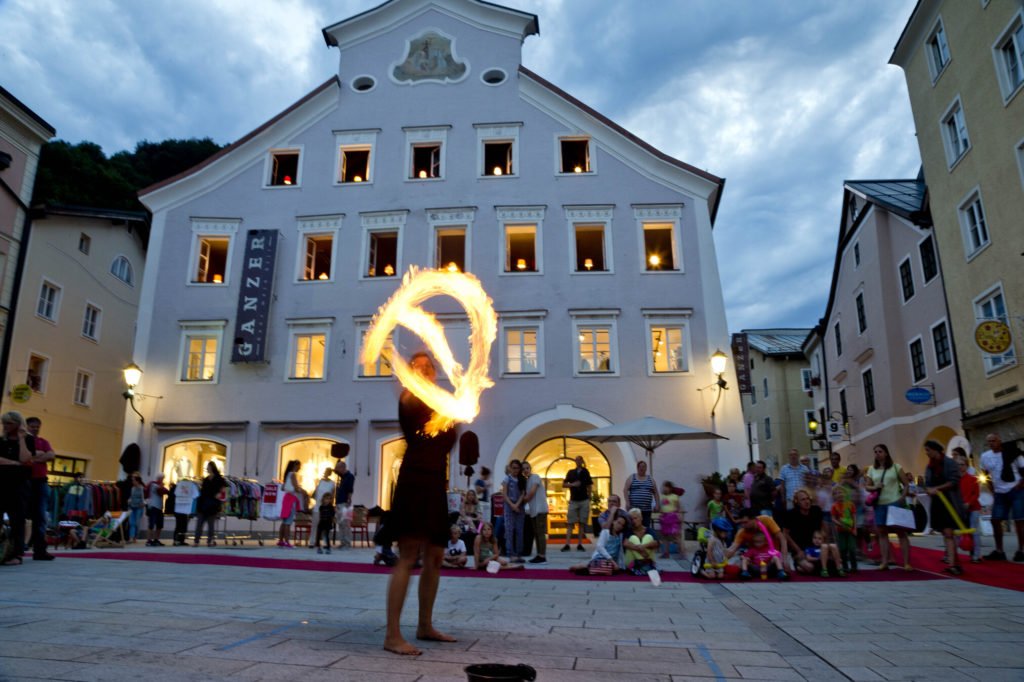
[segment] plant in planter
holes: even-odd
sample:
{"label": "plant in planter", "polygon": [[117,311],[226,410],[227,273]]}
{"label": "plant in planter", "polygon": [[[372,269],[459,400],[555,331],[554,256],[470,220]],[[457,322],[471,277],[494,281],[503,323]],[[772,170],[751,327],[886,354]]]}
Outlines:
{"label": "plant in planter", "polygon": [[701,483],[708,498],[712,498],[714,489],[724,489],[725,481],[720,472],[714,472],[714,473],[701,479]]}

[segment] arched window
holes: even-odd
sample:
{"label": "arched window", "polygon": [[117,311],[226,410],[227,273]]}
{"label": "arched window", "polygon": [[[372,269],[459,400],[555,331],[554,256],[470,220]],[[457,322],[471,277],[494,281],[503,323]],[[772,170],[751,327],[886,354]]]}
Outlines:
{"label": "arched window", "polygon": [[134,286],[134,278],[132,266],[130,262],[125,256],[121,255],[116,258],[113,263],[110,270],[113,275],[130,286]]}
{"label": "arched window", "polygon": [[213,462],[224,476],[227,472],[227,449],[225,445],[213,441],[197,439],[182,441],[165,446],[162,471],[165,475],[165,483],[169,484],[174,483],[183,478],[191,478],[200,479],[205,476],[208,463]]}

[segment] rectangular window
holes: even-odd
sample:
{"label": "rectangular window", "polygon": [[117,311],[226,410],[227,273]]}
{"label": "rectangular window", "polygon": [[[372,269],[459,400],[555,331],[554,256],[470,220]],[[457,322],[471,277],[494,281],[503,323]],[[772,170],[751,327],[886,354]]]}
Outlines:
{"label": "rectangular window", "polygon": [[928,283],[938,275],[938,261],[933,236],[929,236],[919,244],[919,250],[922,266],[924,283]]}
{"label": "rectangular window", "polygon": [[952,361],[951,345],[948,331],[947,322],[943,321],[931,329],[933,344],[936,360],[937,369],[942,369],[951,365]]}
{"label": "rectangular window", "polygon": [[960,207],[960,215],[964,241],[968,258],[988,244],[990,240],[981,199],[976,192]]}
{"label": "rectangular window", "polygon": [[537,245],[537,225],[505,225],[505,261],[504,272],[508,273],[523,272],[538,272]]}
{"label": "rectangular window", "polygon": [[844,388],[839,390],[840,410],[844,424],[846,424],[849,420],[849,413],[847,405],[846,393],[846,389]]}
{"label": "rectangular window", "polygon": [[411,154],[412,162],[410,174],[410,179],[435,179],[441,177],[441,165],[442,145],[438,142],[413,145]]}
{"label": "rectangular window", "polygon": [[688,371],[688,359],[686,349],[686,327],[681,324],[665,324],[649,323],[651,357],[650,370],[652,374],[677,373]]}
{"label": "rectangular window", "polygon": [[483,163],[482,176],[511,176],[515,174],[514,161],[514,141],[500,140],[488,140],[483,142]]}
{"label": "rectangular window", "polygon": [[359,146],[355,147],[340,147],[341,160],[340,179],[341,184],[369,182],[371,178],[370,174],[371,164],[371,147]]}
{"label": "rectangular window", "polygon": [[855,268],[859,268],[861,261],[861,256],[859,242],[854,244],[853,250],[854,258],[854,262]]}
{"label": "rectangular window", "polygon": [[560,153],[560,172],[564,174],[592,173],[590,145],[590,138],[559,139]]}
{"label": "rectangular window", "polygon": [[398,243],[399,235],[398,231],[386,230],[384,231],[373,231],[368,234],[368,246],[366,276],[371,278],[396,276],[397,272]]}
{"label": "rectangular window", "polygon": [[836,322],[833,329],[834,333],[834,340],[836,351],[837,357],[842,355],[842,341],[840,327],[840,323]]}
{"label": "rectangular window", "polygon": [[92,340],[98,340],[100,327],[101,311],[97,306],[86,303],[83,319],[82,335]]}
{"label": "rectangular window", "polygon": [[539,328],[534,326],[524,326],[522,327],[508,327],[504,329],[504,364],[503,371],[507,374],[540,374],[539,353]]}
{"label": "rectangular window", "polygon": [[873,380],[873,373],[870,368],[862,373],[862,382],[864,394],[866,415],[874,412],[876,408],[875,403],[875,398]]}
{"label": "rectangular window", "polygon": [[58,317],[61,294],[61,287],[48,281],[42,283],[37,305],[37,315],[52,322],[56,322]]}
{"label": "rectangular window", "polygon": [[578,351],[577,356],[578,361],[577,366],[579,374],[608,373],[615,373],[612,356],[612,327],[597,325],[582,325],[577,328]]}
{"label": "rectangular window", "polygon": [[89,254],[91,246],[91,237],[84,232],[80,234],[78,247],[79,251],[86,255]]}
{"label": "rectangular window", "polygon": [[435,268],[442,269],[452,272],[466,272],[466,239],[467,231],[464,226],[446,226],[435,228]]}
{"label": "rectangular window", "polygon": [[[978,323],[989,321],[1002,322],[1005,326],[1010,323],[1002,287],[1000,286],[974,301],[975,313]],[[1011,337],[1009,347],[1006,351],[998,353],[982,352],[983,362],[987,373],[992,373],[1005,367],[1016,364],[1015,350]]]}
{"label": "rectangular window", "polygon": [[227,276],[227,266],[228,256],[231,240],[231,236],[207,236],[199,235],[197,239],[196,258],[192,282],[199,284],[222,284],[226,282]]}
{"label": "rectangular window", "polygon": [[929,65],[933,81],[937,79],[944,69],[950,60],[950,56],[949,49],[944,30],[941,20],[926,41],[926,48],[929,60]]}
{"label": "rectangular window", "polygon": [[304,254],[302,274],[301,279],[305,281],[326,281],[331,279],[333,275],[332,268],[332,262],[334,250],[334,233],[326,234],[306,235],[304,241]]}
{"label": "rectangular window", "polygon": [[764,377],[762,382],[763,390],[763,396],[766,400],[769,396],[769,386],[768,377]]}
{"label": "rectangular window", "polygon": [[914,383],[918,383],[926,378],[927,372],[922,340],[919,338],[911,342],[909,346],[913,381]]}
{"label": "rectangular window", "polygon": [[771,422],[770,417],[764,417],[764,436],[765,440],[771,440],[772,438]]}
{"label": "rectangular window", "polygon": [[809,368],[801,368],[801,380],[802,390],[805,392],[810,392],[813,390],[812,383],[812,370]]}
{"label": "rectangular window", "polygon": [[943,117],[941,122],[949,166],[953,166],[970,148],[970,143],[963,110],[959,97]]}
{"label": "rectangular window", "polygon": [[863,293],[858,293],[855,300],[858,323],[858,329],[861,334],[866,330],[867,326],[866,314],[865,310],[864,297]]}
{"label": "rectangular window", "polygon": [[1006,102],[1024,83],[1024,24],[1022,24],[1022,16],[1019,12],[1002,36],[997,42],[994,50],[1002,93]]}
{"label": "rectangular window", "polygon": [[271,151],[270,172],[267,184],[271,186],[297,186],[299,181],[298,177],[300,154],[298,150]]}
{"label": "rectangular window", "polygon": [[446,170],[445,165],[447,135],[450,126],[439,126],[437,127],[407,127],[403,128],[406,135],[406,160],[407,178],[414,181],[438,179],[444,178]]}
{"label": "rectangular window", "polygon": [[292,370],[290,379],[323,379],[325,374],[326,333],[295,333],[292,338],[293,350]]}
{"label": "rectangular window", "polygon": [[910,300],[915,294],[915,290],[911,262],[909,257],[899,264],[899,274],[903,300],[905,302]]}
{"label": "rectangular window", "polygon": [[217,359],[217,337],[198,334],[191,334],[186,336],[186,343],[184,369],[182,376],[182,381],[195,382],[210,382],[215,378]]}
{"label": "rectangular window", "polygon": [[91,404],[92,384],[92,373],[79,370],[76,375],[75,385],[74,389],[73,402],[78,405],[87,407]]}
{"label": "rectangular window", "polygon": [[363,347],[368,329],[368,322],[359,324],[358,332],[360,341],[359,352],[356,357],[358,378],[392,377],[393,369],[388,357],[394,352],[394,331],[389,335],[385,344],[385,351],[373,362],[365,363],[361,361]]}
{"label": "rectangular window", "polygon": [[575,272],[603,272],[607,270],[605,259],[605,245],[606,233],[604,224],[573,224],[576,251],[575,266]]}
{"label": "rectangular window", "polygon": [[751,391],[750,393],[751,405],[757,404],[757,388],[756,384],[751,383]]}
{"label": "rectangular window", "polygon": [[29,358],[26,381],[33,391],[40,393],[45,393],[48,376],[49,363],[49,359],[40,355],[35,354],[31,354]]}
{"label": "rectangular window", "polygon": [[675,255],[675,227],[673,223],[644,223],[643,228],[645,266],[647,271],[669,271],[676,270]]}

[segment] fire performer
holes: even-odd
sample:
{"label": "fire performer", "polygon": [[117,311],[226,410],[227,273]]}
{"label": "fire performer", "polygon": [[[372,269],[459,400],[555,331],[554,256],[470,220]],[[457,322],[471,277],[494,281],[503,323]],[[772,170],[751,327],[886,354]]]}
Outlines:
{"label": "fire performer", "polygon": [[[427,436],[427,423],[435,416],[433,410],[408,389],[404,389],[399,400],[399,421],[407,446],[399,473],[386,529],[388,536],[399,544],[399,559],[390,576],[387,597],[387,622],[384,649],[400,655],[420,656],[421,651],[404,639],[399,625],[412,569],[422,552],[422,571],[418,587],[419,612],[416,639],[430,641],[455,642],[456,638],[435,630],[432,620],[433,608],[439,584],[440,570],[449,533],[446,487],[446,457],[456,442],[456,430],[453,426]],[[410,359],[410,368],[426,380],[436,383],[436,369],[432,359],[426,352],[417,352]]]}

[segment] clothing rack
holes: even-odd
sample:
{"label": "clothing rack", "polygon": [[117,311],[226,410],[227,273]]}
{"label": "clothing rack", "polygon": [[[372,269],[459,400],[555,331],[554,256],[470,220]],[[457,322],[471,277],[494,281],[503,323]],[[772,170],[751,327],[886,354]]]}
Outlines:
{"label": "clothing rack", "polygon": [[[224,476],[229,484],[229,491],[235,491],[246,494],[242,495],[233,495],[229,492],[221,517],[223,522],[223,530],[222,535],[225,545],[242,546],[246,540],[256,540],[260,546],[265,545],[262,536],[253,530],[253,522],[259,518],[260,505],[262,500],[263,485],[258,481],[254,479],[242,477]],[[230,533],[227,527],[229,517],[249,520],[249,533]]]}

